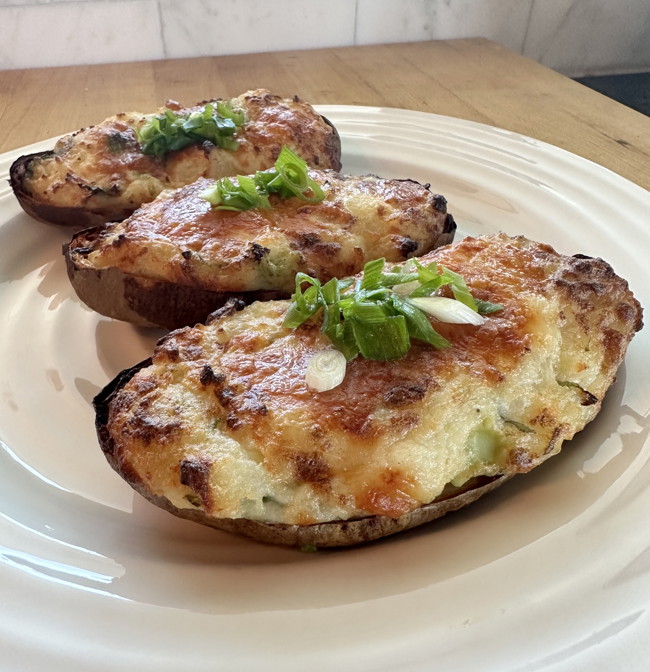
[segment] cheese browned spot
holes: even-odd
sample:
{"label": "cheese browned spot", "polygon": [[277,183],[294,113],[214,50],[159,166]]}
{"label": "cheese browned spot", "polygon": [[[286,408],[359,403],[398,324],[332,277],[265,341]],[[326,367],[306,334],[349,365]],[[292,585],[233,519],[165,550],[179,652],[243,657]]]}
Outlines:
{"label": "cheese browned spot", "polygon": [[526,472],[558,452],[563,444],[595,417],[635,331],[642,327],[641,308],[622,279],[602,260],[562,256],[546,245],[501,234],[463,240],[425,256],[463,275],[475,297],[504,305],[480,326],[435,324],[453,346],[442,351],[416,343],[402,360],[385,362],[356,359],[350,362],[342,385],[319,394],[305,385],[305,366],[315,352],[332,346],[313,320],[293,331],[282,327],[287,301],[259,302],[237,311],[232,305],[208,324],[171,332],[156,349],[151,362],[128,376],[128,381],[111,390],[100,435],[110,464],[143,494],[181,514],[206,522],[233,519],[304,525],[372,516],[402,517],[460,487],[488,483],[492,478]]}

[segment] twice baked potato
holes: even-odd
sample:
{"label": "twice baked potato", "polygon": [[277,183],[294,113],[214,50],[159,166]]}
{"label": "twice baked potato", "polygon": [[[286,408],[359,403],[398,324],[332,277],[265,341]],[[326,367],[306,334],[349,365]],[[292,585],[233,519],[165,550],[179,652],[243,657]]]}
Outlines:
{"label": "twice baked potato", "polygon": [[284,99],[261,88],[226,101],[215,99],[186,109],[172,100],[154,114],[120,113],[96,125],[64,137],[57,142],[53,150],[19,157],[10,168],[10,184],[21,206],[28,214],[42,221],[66,225],[80,229],[126,218],[141,205],[154,199],[161,191],[186,185],[201,177],[217,178],[239,174],[247,174],[271,167],[283,146],[288,146],[313,167],[340,170],[340,140],[336,129],[307,103],[296,98]]}
{"label": "twice baked potato", "polygon": [[452,216],[447,213],[446,200],[416,181],[343,176],[333,171],[310,170],[309,174],[324,190],[324,200],[309,204],[299,198],[270,198],[271,207],[251,209],[239,212],[215,208],[202,196],[215,182],[203,178],[181,189],[162,193],[156,200],[143,206],[128,219],[77,233],[65,249],[69,277],[78,297],[87,305],[101,314],[142,325],[172,328],[200,322],[232,296],[252,300],[289,297],[294,287],[295,273],[304,272],[322,280],[357,273],[370,258],[381,257],[396,263],[452,241],[456,226]]}
{"label": "twice baked potato", "polygon": [[595,417],[635,332],[642,327],[642,310],[626,284],[602,259],[562,256],[546,245],[501,234],[465,240],[429,253],[420,262],[434,262],[462,275],[475,298],[496,307],[480,324],[435,324],[452,346],[441,350],[415,341],[405,357],[390,362],[358,358],[348,361],[343,383],[327,391],[316,392],[306,383],[306,370],[315,353],[333,348],[315,316],[293,329],[284,325],[289,301],[258,302],[244,307],[231,302],[207,324],[173,331],[159,342],[151,359],[119,375],[95,399],[97,435],[108,462],[133,488],[155,504],[184,518],[267,542],[292,545],[341,546],[368,541],[419,525],[469,504],[516,474],[527,472],[559,452],[563,444]]}

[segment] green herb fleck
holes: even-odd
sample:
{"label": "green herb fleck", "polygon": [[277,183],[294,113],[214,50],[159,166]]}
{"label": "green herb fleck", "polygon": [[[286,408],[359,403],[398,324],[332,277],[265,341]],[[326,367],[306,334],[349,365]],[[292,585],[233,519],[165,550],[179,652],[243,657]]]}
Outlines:
{"label": "green herb fleck", "polygon": [[528,426],[524,424],[517,421],[502,417],[504,423],[508,424],[514,427],[523,433],[535,433],[535,430]]}
{"label": "green herb fleck", "polygon": [[503,305],[479,299],[475,299],[476,304],[477,308],[477,312],[482,315],[488,315],[503,310]]}
{"label": "green herb fleck", "polygon": [[200,507],[202,503],[202,502],[199,496],[193,493],[189,493],[184,496],[184,497],[189,503],[196,507]]}
{"label": "green herb fleck", "polygon": [[271,207],[269,199],[270,194],[277,194],[283,199],[295,197],[310,203],[318,203],[326,197],[321,186],[309,176],[308,167],[305,161],[287,147],[283,147],[273,169],[257,172],[251,176],[239,176],[235,179],[226,177],[217,180],[215,185],[201,192],[200,197],[212,204],[215,209],[241,211],[258,208],[266,209]]}
{"label": "green herb fleck", "polygon": [[234,110],[230,101],[218,101],[214,103],[209,103],[197,111],[178,114],[168,109],[162,114],[151,117],[142,127],[135,131],[144,154],[153,155],[160,158],[171,151],[178,150],[193,144],[200,144],[207,140],[218,147],[232,151],[236,150],[239,144],[236,138],[236,132],[245,123],[245,116],[242,110]]}
{"label": "green herb fleck", "polygon": [[580,392],[581,400],[581,405],[584,406],[592,405],[598,402],[598,398],[593,394],[578,384],[574,382],[570,381],[561,381],[557,380],[558,385],[565,387],[573,388]]}
{"label": "green herb fleck", "polygon": [[[447,284],[457,300],[477,311],[480,306],[472,296],[462,276],[434,263],[425,266],[416,260],[412,265],[413,271],[396,268],[384,273],[385,262],[383,258],[367,262],[360,278],[332,279],[323,285],[317,279],[302,273],[296,275],[294,292],[284,320],[284,327],[294,328],[320,313],[322,319],[321,330],[344,355],[349,361],[359,355],[367,359],[387,361],[401,358],[409,351],[413,340],[423,342],[439,349],[450,347],[450,343],[434,329],[428,316],[408,299],[412,297],[429,296]],[[394,288],[408,285],[406,294]],[[489,304],[495,311],[501,309],[497,304]]]}

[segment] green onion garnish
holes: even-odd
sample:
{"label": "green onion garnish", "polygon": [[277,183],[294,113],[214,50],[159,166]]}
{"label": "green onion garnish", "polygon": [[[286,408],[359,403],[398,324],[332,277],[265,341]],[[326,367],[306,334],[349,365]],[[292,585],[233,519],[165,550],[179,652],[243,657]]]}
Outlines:
{"label": "green onion garnish", "polygon": [[[479,325],[485,320],[480,316],[504,309],[501,305],[474,299],[462,276],[434,262],[425,266],[417,261],[407,262],[404,268],[384,272],[385,262],[384,258],[367,262],[360,278],[339,280],[335,278],[322,285],[317,279],[302,273],[296,275],[295,290],[284,320],[284,327],[295,328],[320,312],[322,316],[321,330],[348,361],[360,355],[367,359],[382,360],[399,359],[407,353],[413,340],[423,342],[439,349],[449,347],[450,343],[434,329],[427,314],[433,315],[438,321]],[[450,287],[454,299],[432,295],[445,285]]]}
{"label": "green onion garnish", "polygon": [[296,197],[309,203],[318,203],[326,197],[321,186],[309,176],[307,163],[287,147],[283,147],[273,169],[257,172],[251,176],[237,176],[236,180],[227,177],[217,180],[214,186],[208,188],[201,192],[200,197],[209,202],[217,209],[238,211],[270,207],[269,194],[278,194],[282,199]]}
{"label": "green onion garnish", "polygon": [[214,103],[209,103],[197,111],[179,114],[168,109],[162,114],[151,117],[141,128],[136,130],[136,135],[144,153],[160,158],[170,151],[181,149],[190,145],[202,143],[207,140],[218,147],[233,151],[237,149],[239,144],[235,136],[238,129],[244,124],[245,118],[244,111],[234,110],[230,101],[218,101]]}
{"label": "green onion garnish", "polygon": [[306,385],[318,392],[322,392],[330,390],[339,385],[344,380],[346,369],[346,360],[343,354],[337,350],[322,350],[311,357],[307,365],[305,376]]}

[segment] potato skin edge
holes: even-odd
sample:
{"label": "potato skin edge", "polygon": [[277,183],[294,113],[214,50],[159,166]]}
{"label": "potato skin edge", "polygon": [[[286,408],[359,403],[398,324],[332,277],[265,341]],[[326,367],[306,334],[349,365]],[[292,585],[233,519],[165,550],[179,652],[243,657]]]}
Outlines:
{"label": "potato skin edge", "polygon": [[136,484],[131,483],[132,487],[153,504],[179,517],[227,532],[247,537],[263,543],[296,547],[334,548],[358,545],[370,542],[424,525],[447,514],[460,510],[506,482],[512,476],[501,476],[482,482],[459,494],[448,498],[435,500],[397,518],[385,516],[371,516],[363,518],[301,526],[297,525],[265,523],[246,519],[220,519],[207,516],[200,510],[178,509],[165,498],[152,495]]}
{"label": "potato skin edge", "polygon": [[13,162],[10,168],[9,177],[9,183],[21,207],[25,213],[37,220],[47,224],[64,226],[77,230],[97,226],[108,221],[121,221],[134,213],[135,209],[111,208],[95,209],[72,207],[64,207],[44,203],[34,198],[25,188],[25,179],[31,163],[53,154],[52,150],[21,156]]}

